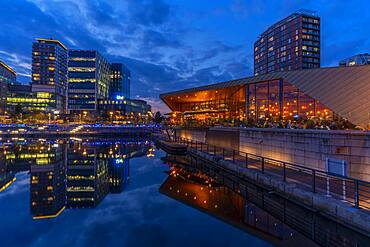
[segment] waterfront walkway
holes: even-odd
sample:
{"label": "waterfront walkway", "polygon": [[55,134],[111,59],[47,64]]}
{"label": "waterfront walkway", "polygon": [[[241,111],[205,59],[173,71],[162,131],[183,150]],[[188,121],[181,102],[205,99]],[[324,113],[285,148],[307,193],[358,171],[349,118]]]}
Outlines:
{"label": "waterfront walkway", "polygon": [[219,160],[229,161],[236,165],[247,169],[260,171],[262,174],[266,174],[282,181],[296,186],[307,191],[324,195],[328,197],[351,203],[354,207],[370,212],[370,183],[365,181],[360,180],[328,173],[318,170],[265,157],[217,146],[182,138],[177,137],[175,142],[188,146],[189,148],[197,150],[212,156]]}

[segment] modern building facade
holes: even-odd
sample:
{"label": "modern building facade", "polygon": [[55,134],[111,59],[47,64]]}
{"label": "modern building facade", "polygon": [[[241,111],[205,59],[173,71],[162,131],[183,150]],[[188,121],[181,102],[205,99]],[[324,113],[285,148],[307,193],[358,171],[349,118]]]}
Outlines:
{"label": "modern building facade", "polygon": [[55,102],[55,97],[50,97],[50,93],[46,92],[32,92],[32,86],[30,85],[16,83],[9,86],[9,90],[8,95],[6,99],[6,109],[9,114],[13,114],[17,115],[21,113],[25,113],[27,114],[43,112],[43,113],[52,112],[56,109],[54,108]]}
{"label": "modern building facade", "polygon": [[107,99],[109,94],[110,70],[110,66],[107,60],[98,52],[94,50],[69,50],[68,73],[68,78],[69,85],[68,94],[68,110],[74,112],[97,110],[97,103],[98,99]]}
{"label": "modern building facade", "polygon": [[303,69],[320,68],[320,18],[315,12],[304,10],[300,10],[273,25],[263,32],[254,44],[254,75],[261,75],[274,72],[296,70]]}
{"label": "modern building facade", "polygon": [[370,54],[366,53],[362,54],[355,55],[346,59],[344,59],[339,62],[339,66],[352,66],[363,65],[370,64]]}
{"label": "modern building facade", "polygon": [[130,97],[131,72],[130,71],[126,66],[121,63],[112,63],[111,66],[110,97],[110,99],[129,99]]}
{"label": "modern building facade", "polygon": [[0,61],[0,115],[3,115],[6,111],[6,98],[8,94],[8,90],[9,86],[15,83],[16,79],[16,72],[2,61]]}
{"label": "modern building facade", "polygon": [[308,120],[314,120],[326,125],[347,121],[366,130],[370,128],[370,102],[368,97],[370,93],[370,64],[365,66],[325,68],[274,73],[225,82],[197,88],[162,94],[161,98],[173,112],[172,117],[176,123],[195,121],[208,125],[215,125],[225,123],[247,122],[262,125],[267,122],[271,124],[304,123]]}
{"label": "modern building facade", "polygon": [[147,104],[147,102],[142,100],[124,99],[114,100],[108,99],[103,100],[98,100],[98,114],[101,116],[105,116],[112,121],[122,122],[129,123],[140,123],[147,122],[151,115],[151,106]]}
{"label": "modern building facade", "polygon": [[56,112],[65,113],[66,109],[66,102],[68,82],[67,81],[67,58],[68,54],[66,46],[57,40],[47,39],[36,39],[32,46],[32,91],[38,93],[42,93],[52,102],[48,108]]}

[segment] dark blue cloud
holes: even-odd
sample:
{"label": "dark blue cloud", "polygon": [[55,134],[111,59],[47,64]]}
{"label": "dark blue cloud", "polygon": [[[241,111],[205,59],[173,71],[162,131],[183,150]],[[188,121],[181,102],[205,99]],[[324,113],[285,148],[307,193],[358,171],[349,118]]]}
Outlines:
{"label": "dark blue cloud", "polygon": [[161,0],[129,0],[129,8],[132,18],[132,20],[136,23],[144,25],[160,25],[166,22],[170,15],[170,5]]}
{"label": "dark blue cloud", "polygon": [[261,32],[278,20],[301,8],[316,10],[321,17],[322,25],[322,66],[336,65],[340,59],[359,53],[369,51],[370,41],[368,23],[370,19],[369,4],[365,1],[307,1],[301,0],[295,1],[285,0],[278,2],[274,1],[242,0],[199,1],[165,0],[129,0],[125,1],[115,0],[81,0],[77,1],[67,0],[3,0],[1,6],[0,57],[16,69],[22,82],[30,81],[31,43],[37,37],[51,37],[59,39],[71,48],[96,49],[111,61],[124,62],[133,71],[132,95],[143,97],[156,105],[160,103],[157,96],[160,92],[207,84],[222,80],[251,75],[253,70],[253,43]]}

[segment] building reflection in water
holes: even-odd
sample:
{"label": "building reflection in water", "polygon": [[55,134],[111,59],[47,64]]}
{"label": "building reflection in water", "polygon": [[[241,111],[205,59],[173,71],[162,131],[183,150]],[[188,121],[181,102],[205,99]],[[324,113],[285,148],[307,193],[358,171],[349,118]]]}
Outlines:
{"label": "building reflection in water", "polygon": [[30,169],[30,189],[31,213],[34,219],[52,218],[57,216],[65,209],[66,193],[66,179],[65,181],[66,172],[65,155],[66,151],[64,147],[57,144],[54,146],[49,145],[47,148],[44,146],[28,146],[32,147],[26,151],[32,161]]}
{"label": "building reflection in water", "polygon": [[25,144],[3,145],[0,154],[0,190],[4,190],[14,182],[16,173],[23,171],[30,171],[30,209],[33,219],[43,219],[56,217],[66,208],[94,208],[110,193],[122,193],[129,182],[129,160],[134,157],[147,155],[151,149],[151,143],[138,141],[134,142],[114,141],[94,141],[86,142],[70,140],[46,142],[44,139]]}
{"label": "building reflection in water", "polygon": [[171,168],[169,176],[160,188],[160,192],[172,198],[222,220],[247,232],[269,241],[275,245],[290,246],[314,246],[318,245],[327,246],[367,246],[369,239],[364,235],[348,228],[333,221],[327,219],[321,215],[301,206],[294,205],[289,201],[282,198],[276,198],[275,194],[266,193],[252,186],[247,188],[247,196],[242,196],[239,189],[236,186],[234,191],[221,184],[218,184],[217,181],[195,169],[190,170],[184,166],[171,162]]}
{"label": "building reflection in water", "polygon": [[316,246],[311,242],[266,212],[260,209],[253,204],[249,203],[238,194],[230,190],[226,187],[218,184],[210,178],[199,172],[190,172],[177,166],[171,166],[171,172],[167,179],[160,188],[160,192],[170,197],[222,220],[223,221],[275,244],[294,245],[294,243],[302,242]]}

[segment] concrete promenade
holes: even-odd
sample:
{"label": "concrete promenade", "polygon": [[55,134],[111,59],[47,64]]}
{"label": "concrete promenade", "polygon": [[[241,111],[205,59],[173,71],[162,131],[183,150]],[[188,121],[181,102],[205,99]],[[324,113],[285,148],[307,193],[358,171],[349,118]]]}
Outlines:
{"label": "concrete promenade", "polygon": [[326,160],[331,159],[339,161],[344,161],[347,165],[347,176],[353,177],[361,180],[370,181],[370,131],[315,130],[293,129],[264,128],[213,127],[209,128],[176,128],[176,136],[210,144],[229,148],[270,158],[301,165],[310,168],[326,171]]}

